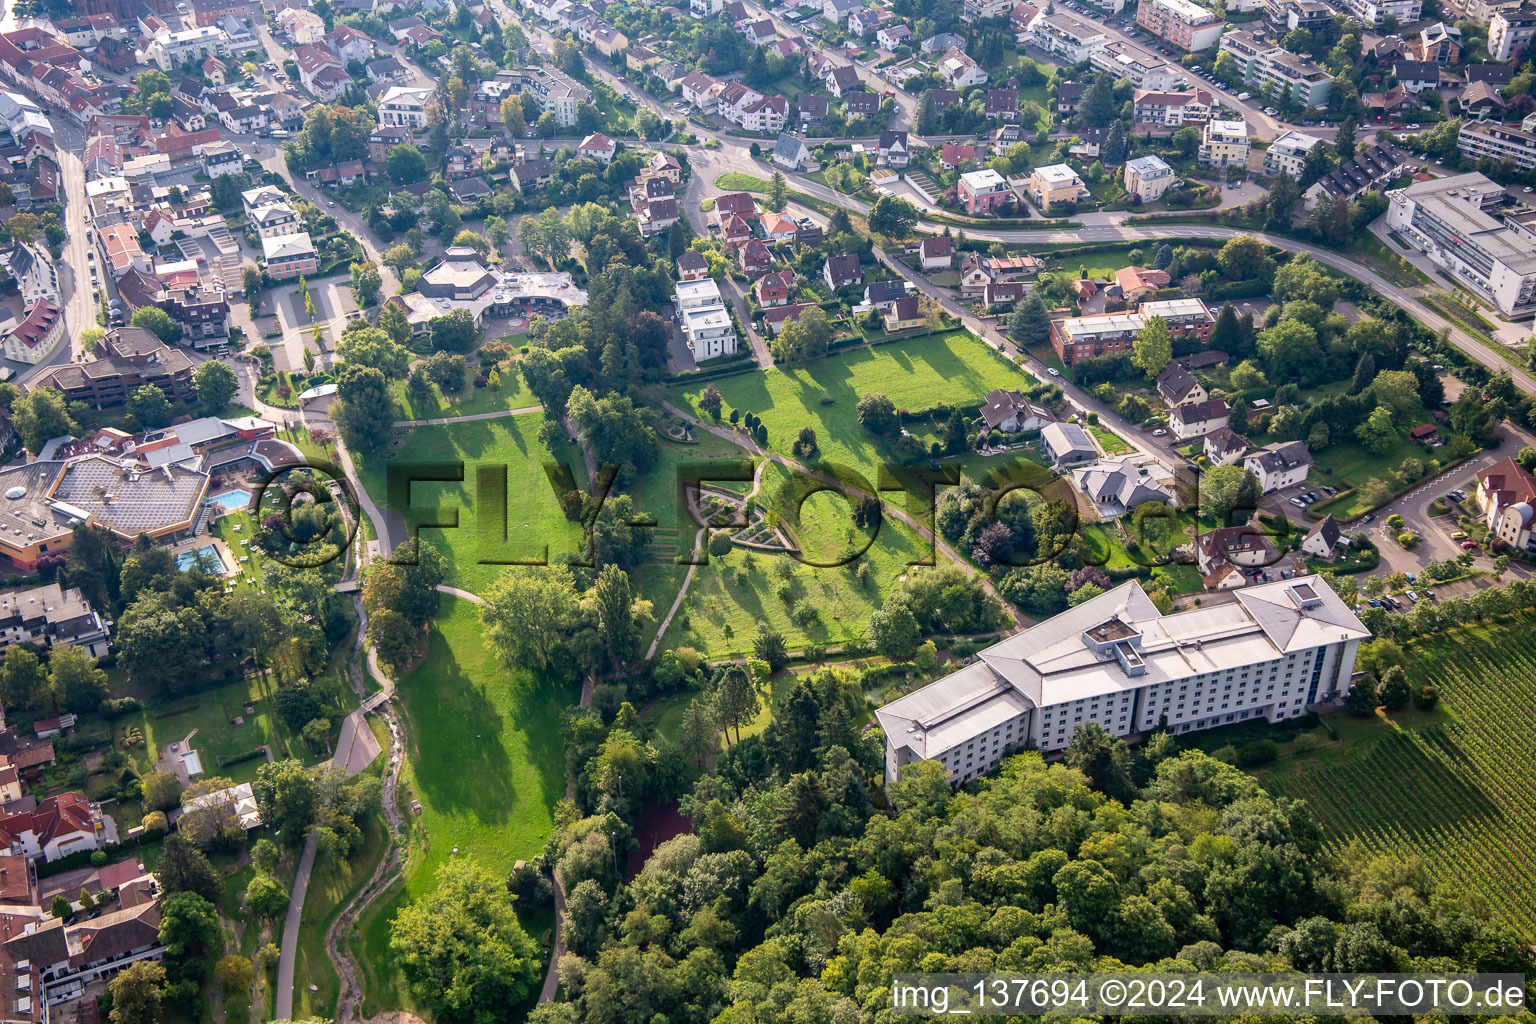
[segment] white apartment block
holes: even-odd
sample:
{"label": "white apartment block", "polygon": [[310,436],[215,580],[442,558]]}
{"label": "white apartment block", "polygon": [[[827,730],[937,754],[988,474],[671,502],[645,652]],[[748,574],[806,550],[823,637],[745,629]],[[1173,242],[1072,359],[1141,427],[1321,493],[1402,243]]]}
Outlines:
{"label": "white apartment block", "polygon": [[398,86],[390,86],[378,100],[378,116],[380,124],[421,128],[427,124],[427,106],[433,95],[433,89]]}
{"label": "white apartment block", "polygon": [[577,109],[580,103],[591,101],[592,91],[554,68],[539,66],[527,68],[524,72],[523,85],[538,101],[543,111],[550,112],[559,126],[568,127],[575,125]]}
{"label": "white apartment block", "polygon": [[973,663],[876,711],[886,737],[886,781],[895,780],[903,766],[922,760],[939,761],[954,784],[980,777],[1007,754],[1031,744],[1045,752],[1060,751],[1088,722],[1096,722],[1112,735],[1133,738],[1159,728],[1161,722],[1175,735],[1260,717],[1272,722],[1302,715],[1309,705],[1340,698],[1348,691],[1359,644],[1372,634],[1318,575],[1243,588],[1230,603],[1162,615],[1133,580],[981,651]]}
{"label": "white apartment block", "polygon": [[1094,51],[1105,44],[1107,37],[1102,31],[1082,21],[1060,14],[1036,18],[1029,31],[1030,40],[1042,49],[1073,64],[1089,60]]}
{"label": "white apartment block", "polygon": [[676,286],[675,301],[678,321],[695,360],[702,361],[736,353],[738,345],[732,321],[716,282],[709,277],[693,281],[681,282]]}
{"label": "white apartment block", "polygon": [[1127,193],[1138,196],[1143,202],[1155,201],[1168,191],[1178,180],[1173,168],[1158,156],[1150,155],[1128,160],[1124,168],[1124,186]]}
{"label": "white apartment block", "polygon": [[1210,93],[1202,89],[1181,92],[1156,90],[1136,89],[1133,95],[1133,123],[1137,125],[1149,124],[1171,127],[1202,123],[1211,117],[1213,99]]}
{"label": "white apartment block", "polygon": [[1388,225],[1462,284],[1492,303],[1505,316],[1518,317],[1536,313],[1536,233],[1514,219],[1501,220],[1493,215],[1502,208],[1503,188],[1479,173],[1468,173],[1422,182],[1389,192]]}
{"label": "white apartment block", "polygon": [[1379,28],[1387,14],[1395,17],[1399,25],[1405,26],[1421,20],[1422,14],[1422,0],[1342,0],[1341,6],[1348,13],[1372,28]]}
{"label": "white apartment block", "polygon": [[1490,20],[1487,45],[1491,60],[1501,62],[1510,60],[1516,51],[1525,49],[1536,35],[1536,10],[1522,8],[1496,12]]}
{"label": "white apartment block", "polygon": [[1274,178],[1284,171],[1294,179],[1299,179],[1309,151],[1324,141],[1318,137],[1305,135],[1295,131],[1287,131],[1272,141],[1264,154],[1263,163],[1263,173]]}
{"label": "white apartment block", "polygon": [[1117,40],[1109,42],[1094,49],[1088,58],[1095,69],[1128,81],[1137,88],[1159,91],[1173,90],[1185,79],[1179,68],[1151,52],[1132,43]]}
{"label": "white apartment block", "polygon": [[228,36],[220,29],[214,26],[204,26],[173,32],[162,33],[154,38],[144,52],[145,59],[153,61],[162,71],[169,72],[190,63],[200,63],[210,57],[221,56],[229,52]]}
{"label": "white apartment block", "polygon": [[1458,137],[1458,148],[1463,155],[1474,160],[1488,159],[1498,162],[1508,161],[1521,170],[1536,168],[1536,132],[1506,126],[1496,121],[1465,121]]}
{"label": "white apartment block", "polygon": [[1201,51],[1217,44],[1225,26],[1225,19],[1213,11],[1190,0],[1140,0],[1136,17],[1136,24],[1166,41],[1191,52]]}

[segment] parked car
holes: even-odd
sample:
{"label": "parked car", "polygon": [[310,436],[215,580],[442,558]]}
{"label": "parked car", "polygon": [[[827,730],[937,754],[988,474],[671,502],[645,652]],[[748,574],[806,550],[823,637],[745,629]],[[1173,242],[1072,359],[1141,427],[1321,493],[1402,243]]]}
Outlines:
{"label": "parked car", "polygon": [[1372,521],[1376,518],[1374,514],[1368,514],[1361,518],[1362,523],[1368,523]]}
{"label": "parked car", "polygon": [[1053,367],[1048,367],[1046,372],[1050,375],[1054,377],[1061,377],[1061,372]]}
{"label": "parked car", "polygon": [[1463,550],[1470,550],[1477,549],[1479,546],[1478,542],[1471,539],[1469,539],[1462,542],[1461,546]]}
{"label": "parked car", "polygon": [[1452,540],[1459,541],[1467,539],[1467,534],[1463,531],[1458,530],[1451,533],[1450,536]]}
{"label": "parked car", "polygon": [[1414,591],[1411,590],[1405,593],[1411,603],[1417,603],[1419,599],[1419,595]]}

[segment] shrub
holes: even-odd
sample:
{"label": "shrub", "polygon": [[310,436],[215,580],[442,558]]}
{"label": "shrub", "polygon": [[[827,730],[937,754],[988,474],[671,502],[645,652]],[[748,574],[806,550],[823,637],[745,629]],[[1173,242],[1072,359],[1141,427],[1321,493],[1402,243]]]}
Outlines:
{"label": "shrub", "polygon": [[1278,756],[1278,749],[1273,741],[1265,740],[1255,740],[1243,745],[1236,753],[1236,766],[1244,768],[1249,768],[1275,761]]}
{"label": "shrub", "polygon": [[710,555],[716,557],[722,557],[729,553],[732,547],[731,539],[725,532],[711,533],[708,549]]}
{"label": "shrub", "polygon": [[1425,684],[1417,688],[1414,695],[1414,704],[1421,710],[1429,710],[1435,707],[1439,699],[1439,693],[1438,688],[1431,684]]}

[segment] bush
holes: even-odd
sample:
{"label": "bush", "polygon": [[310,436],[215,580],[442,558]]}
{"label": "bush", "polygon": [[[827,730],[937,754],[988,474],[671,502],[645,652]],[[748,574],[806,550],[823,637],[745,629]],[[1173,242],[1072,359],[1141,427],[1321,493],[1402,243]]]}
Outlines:
{"label": "bush", "polygon": [[162,834],[168,829],[168,822],[166,814],[161,811],[155,811],[143,816],[141,823],[146,833],[152,836]]}
{"label": "bush", "polygon": [[1435,707],[1439,699],[1439,693],[1438,688],[1431,684],[1425,684],[1417,688],[1414,695],[1414,704],[1421,710],[1430,710]]}
{"label": "bush", "polygon": [[1410,530],[1399,534],[1397,538],[1399,544],[1405,549],[1410,549],[1417,545],[1421,539],[1420,534]]}
{"label": "bush", "polygon": [[1269,740],[1255,740],[1243,745],[1236,753],[1236,766],[1243,768],[1249,768],[1275,761],[1278,756],[1278,749],[1275,743]]}
{"label": "bush", "polygon": [[710,555],[716,557],[722,557],[729,553],[732,547],[731,539],[725,532],[711,533],[708,549]]}
{"label": "bush", "polygon": [[140,710],[141,705],[133,696],[114,698],[103,701],[100,709],[104,716],[110,719],[116,719],[126,714]]}

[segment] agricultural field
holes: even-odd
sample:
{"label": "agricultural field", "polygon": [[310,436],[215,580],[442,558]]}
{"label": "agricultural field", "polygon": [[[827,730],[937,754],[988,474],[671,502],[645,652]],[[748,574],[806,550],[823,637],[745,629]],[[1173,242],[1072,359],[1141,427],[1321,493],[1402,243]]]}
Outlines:
{"label": "agricultural field", "polygon": [[[508,670],[482,647],[478,608],[468,600],[445,596],[422,662],[398,684],[405,715],[408,757],[401,776],[401,798],[410,823],[410,845],[402,882],[391,888],[359,922],[353,941],[355,955],[367,973],[367,1013],[412,1003],[402,978],[393,969],[388,945],[391,922],[398,909],[433,888],[436,868],[453,855],[472,857],[496,875],[505,875],[517,860],[536,856],[552,828],[554,805],[564,796],[566,784],[561,726],[562,710],[578,701],[578,685],[521,670]],[[550,923],[532,913],[523,921],[532,936],[547,943]],[[422,804],[419,815],[410,809],[413,798]]]}
{"label": "agricultural field", "polygon": [[[421,526],[421,539],[438,545],[447,559],[449,583],[476,593],[487,586],[509,560],[537,558],[548,548],[548,557],[581,550],[581,526],[566,519],[542,466],[552,458],[536,436],[544,414],[537,412],[508,417],[412,428],[386,453],[357,459],[361,481],[375,503],[397,516],[409,513],[408,522],[446,524],[439,528]],[[402,495],[392,501],[388,492],[387,467],[390,462],[419,464],[449,473],[463,463],[463,482],[415,482],[407,501]],[[497,516],[498,504],[478,497],[478,477],[481,467],[491,470],[496,481],[505,466],[505,514]],[[579,485],[585,478],[581,454],[567,445],[557,459],[569,466]]]}
{"label": "agricultural field", "polygon": [[[802,426],[815,428],[822,461],[854,468],[873,483],[879,464],[880,441],[858,424],[856,404],[867,394],[883,391],[899,409],[920,410],[945,402],[979,407],[986,394],[996,387],[1018,388],[1033,383],[1032,378],[963,328],[893,345],[840,352],[801,366],[724,378],[713,382],[723,399],[722,423],[733,408],[758,414],[767,428],[769,447],[787,452]],[[671,394],[672,401],[708,421],[695,405],[706,385],[692,384],[677,387]]]}
{"label": "agricultural field", "polygon": [[1536,939],[1536,620],[1536,618],[1529,612],[1501,622],[1458,629],[1416,644],[1405,667],[1413,684],[1433,683],[1443,696],[1436,713],[1411,711],[1363,723],[1360,736],[1304,756],[1288,758],[1257,774],[1267,789],[1280,795],[1306,799],[1335,847],[1357,839],[1369,851],[1422,859],[1433,877],[1458,890],[1476,893],[1526,941]]}

